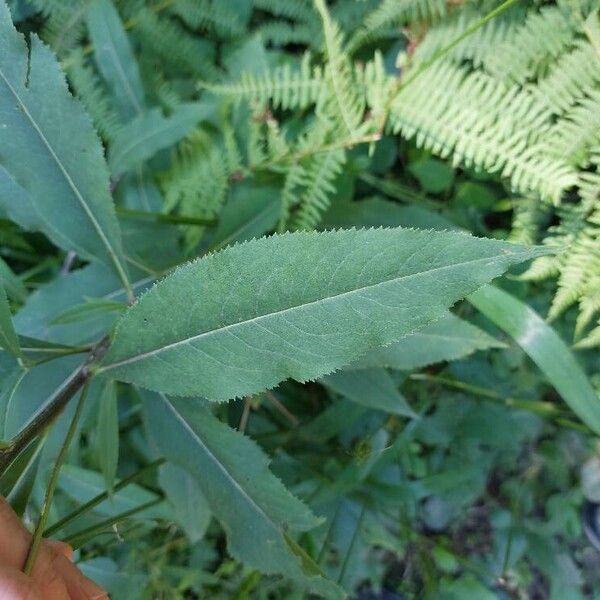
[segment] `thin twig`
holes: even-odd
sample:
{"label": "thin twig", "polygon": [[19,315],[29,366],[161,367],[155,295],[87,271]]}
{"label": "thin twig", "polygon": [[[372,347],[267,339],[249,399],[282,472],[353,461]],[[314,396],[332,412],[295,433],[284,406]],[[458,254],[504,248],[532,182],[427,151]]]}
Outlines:
{"label": "thin twig", "polygon": [[297,417],[286,408],[276,397],[271,391],[266,391],[264,394],[265,396],[273,405],[294,427],[298,425],[300,421]]}

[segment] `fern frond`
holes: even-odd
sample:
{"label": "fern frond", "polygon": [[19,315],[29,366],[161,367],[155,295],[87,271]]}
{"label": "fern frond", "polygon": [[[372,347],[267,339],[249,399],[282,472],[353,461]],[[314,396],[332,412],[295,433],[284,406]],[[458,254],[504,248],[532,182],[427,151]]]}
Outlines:
{"label": "fern frond", "polygon": [[247,100],[252,103],[265,104],[271,104],[274,108],[291,109],[302,109],[317,102],[323,92],[324,80],[320,67],[311,67],[311,54],[305,53],[302,59],[299,70],[294,68],[288,63],[257,76],[247,73],[242,74],[239,82],[232,83],[216,84],[201,82],[200,87],[216,94],[240,100]]}
{"label": "fern frond", "polygon": [[77,46],[85,34],[85,18],[91,0],[31,0],[31,4],[40,11],[45,19],[45,23],[42,32],[42,37],[52,48],[59,57],[63,57]]}
{"label": "fern frond", "polygon": [[563,210],[560,229],[563,231],[564,249],[559,259],[561,263],[558,287],[549,312],[549,319],[553,320],[585,294],[589,280],[590,274],[594,272],[594,265],[600,270],[600,229],[596,231],[590,227],[580,210],[570,209],[568,217]]}
{"label": "fern frond", "polygon": [[308,23],[314,23],[315,19],[315,15],[311,5],[310,0],[253,0],[253,4],[254,8],[270,13],[275,16],[284,18],[299,22]]}
{"label": "fern frond", "polygon": [[348,53],[343,49],[343,35],[338,25],[331,19],[324,0],[313,0],[322,20],[327,62],[325,70],[329,89],[329,94],[322,96],[323,103],[322,107],[331,106],[334,112],[345,129],[351,136],[355,136],[362,119],[364,111],[364,99],[356,92],[351,63]]}
{"label": "fern frond", "polygon": [[594,47],[588,42],[578,41],[573,50],[563,55],[559,59],[549,70],[548,74],[530,87],[531,92],[537,96],[539,100],[555,113],[560,115],[584,98],[600,86],[600,56]]}
{"label": "fern frond", "polygon": [[185,23],[193,29],[203,29],[212,32],[218,36],[224,38],[231,38],[242,35],[245,31],[245,27],[240,21],[236,13],[227,8],[227,6],[217,0],[178,0],[171,6],[171,12],[176,15]]}
{"label": "fern frond", "polygon": [[305,182],[305,189],[300,198],[298,208],[292,219],[292,229],[314,229],[320,221],[325,211],[329,208],[331,197],[335,192],[334,180],[341,171],[346,159],[345,150],[336,149],[323,152],[312,156],[306,169]]}
{"label": "fern frond", "polygon": [[355,79],[359,95],[364,97],[372,119],[382,127],[387,117],[388,106],[396,89],[396,80],[387,73],[385,68],[383,56],[380,51],[376,51],[372,60],[363,65],[357,65],[355,69]]}
{"label": "fern frond", "polygon": [[214,64],[214,57],[215,53],[213,45],[208,42],[190,34],[175,20],[166,15],[159,16],[147,8],[137,15],[136,26],[134,30],[136,36],[140,39],[143,51],[157,55],[166,66],[182,72],[206,79],[212,80],[220,77],[220,73]]}
{"label": "fern frond", "polygon": [[581,99],[579,103],[569,110],[551,129],[546,136],[549,152],[559,157],[565,157],[571,164],[584,166],[588,164],[591,148],[600,143],[600,89],[589,90],[590,95]]}
{"label": "fern frond", "polygon": [[315,30],[312,26],[301,23],[296,24],[281,20],[279,21],[268,21],[260,25],[257,29],[257,31],[265,43],[275,46],[285,46],[290,44],[307,45],[313,45],[319,40],[320,34],[317,29],[317,35],[315,35]]}
{"label": "fern frond", "polygon": [[525,22],[519,27],[502,43],[489,52],[485,61],[484,66],[488,73],[502,81],[510,81],[518,83],[522,83],[542,73],[570,46],[580,26],[575,19],[570,18],[570,14],[556,7],[541,8],[540,12],[533,11],[529,13]]}
{"label": "fern frond", "polygon": [[289,167],[286,173],[284,183],[282,188],[280,204],[280,215],[278,225],[278,232],[284,232],[288,227],[292,210],[298,203],[301,188],[307,184],[307,173],[304,167],[298,162]]}
{"label": "fern frond", "polygon": [[[230,166],[237,164],[238,156],[231,157],[222,143],[215,143],[214,137],[202,130],[197,130],[180,145],[169,170],[161,179],[161,186],[165,199],[165,211],[175,210],[185,215],[209,219],[217,216],[224,202],[229,186]],[[205,231],[203,227],[185,227],[184,234],[187,248],[191,249],[199,242]]]}
{"label": "fern frond", "polygon": [[545,205],[534,195],[531,196],[513,199],[513,215],[512,228],[509,239],[514,242],[529,245],[534,245],[540,242],[540,232],[542,224],[546,219],[547,213]]}
{"label": "fern frond", "polygon": [[533,95],[517,86],[508,86],[479,71],[469,73],[464,69],[448,63],[439,63],[399,93],[392,105],[390,120],[393,131],[415,139],[417,144],[443,157],[452,157],[455,163],[484,169],[508,179],[513,189],[522,193],[536,192],[558,203],[564,191],[577,184],[577,172],[565,159],[549,154],[540,142],[542,134],[550,128],[550,113],[537,103]]}
{"label": "fern frond", "polygon": [[445,0],[383,0],[380,5],[365,18],[362,25],[352,37],[349,43],[351,53],[364,44],[386,37],[400,26],[418,21],[432,22],[446,14],[447,7]]}
{"label": "fern frond", "polygon": [[82,51],[75,51],[69,57],[67,73],[69,81],[77,96],[81,100],[92,119],[94,124],[104,139],[109,140],[113,139],[122,125],[119,113],[108,91],[92,66],[87,63]]}

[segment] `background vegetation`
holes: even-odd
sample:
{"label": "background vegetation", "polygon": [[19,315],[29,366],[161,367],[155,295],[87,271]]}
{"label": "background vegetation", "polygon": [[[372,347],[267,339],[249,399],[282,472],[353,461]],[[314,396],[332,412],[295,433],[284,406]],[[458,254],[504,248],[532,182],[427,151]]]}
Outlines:
{"label": "background vegetation", "polygon": [[[342,371],[305,383],[289,381],[272,390],[212,406],[206,439],[218,438],[241,463],[235,467],[261,485],[263,455],[222,424],[246,433],[271,457],[270,470],[323,521],[299,537],[303,559],[354,597],[375,598],[380,589],[409,598],[550,598],[564,600],[600,597],[600,556],[582,533],[583,498],[600,501],[598,456],[600,361],[600,23],[595,0],[523,1],[451,0],[181,0],[9,0],[12,18],[21,33],[39,35],[56,56],[73,94],[81,101],[103,143],[132,289],[138,294],[181,262],[256,237],[286,231],[379,226],[468,231],[483,237],[550,246],[554,249],[496,283],[508,293],[487,291],[454,306],[453,314]],[[291,578],[265,574],[227,554],[225,530],[200,483],[182,467],[200,450],[191,444],[177,462],[179,432],[168,431],[158,402],[150,426],[140,393],[128,385],[94,382],[58,481],[47,532],[75,545],[82,570],[119,598],[303,598],[309,592]],[[20,190],[48,186],[48,178],[30,184],[28,172],[36,169],[27,147],[0,134],[0,271],[22,347],[31,361],[26,370],[4,351],[1,355],[0,439],[11,440],[81,361],[78,351],[100,338],[127,306],[127,288],[105,263],[71,250],[14,206]],[[31,446],[19,466],[0,477],[1,490],[30,524],[37,521],[50,473],[76,406],[72,402],[40,444]],[[30,88],[52,117],[50,83]],[[12,157],[25,166],[20,178],[5,178]],[[89,170],[87,146],[72,158]],[[239,533],[262,551],[250,525]],[[56,108],[59,126],[70,110]],[[63,219],[58,199],[52,214]]]}

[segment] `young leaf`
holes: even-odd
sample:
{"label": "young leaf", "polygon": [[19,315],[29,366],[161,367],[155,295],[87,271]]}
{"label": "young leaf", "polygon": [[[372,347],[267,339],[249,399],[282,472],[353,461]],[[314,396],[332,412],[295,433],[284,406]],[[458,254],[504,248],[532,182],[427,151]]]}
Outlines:
{"label": "young leaf", "polygon": [[388,344],[444,315],[449,306],[514,265],[546,251],[493,240],[479,239],[459,233],[392,229],[295,233],[247,242],[185,265],[151,289],[121,317],[111,347],[98,371],[121,380],[173,395],[200,395],[216,401],[257,393],[290,377],[302,381],[319,377],[357,359],[368,350]]}
{"label": "young leaf", "polygon": [[31,35],[29,53],[23,36],[13,27],[7,5],[2,1],[0,5],[0,146],[3,150],[0,159],[0,204],[12,219],[25,228],[42,231],[59,247],[73,251],[87,259],[97,258],[115,270],[121,280],[129,287],[118,225],[109,193],[109,180],[101,145],[88,116],[70,94],[54,55],[35,35]]}
{"label": "young leaf", "polygon": [[488,285],[468,297],[468,301],[499,327],[510,334],[542,371],[573,411],[596,433],[600,435],[600,399],[570,349],[551,326],[546,323],[534,310],[510,294],[498,288]]}
{"label": "young leaf", "polygon": [[21,351],[18,338],[13,325],[12,316],[3,283],[0,280],[0,347],[5,349],[15,356],[21,356]]}
{"label": "young leaf", "polygon": [[185,401],[169,399],[162,395],[145,391],[143,398],[146,426],[159,451],[168,459],[195,477],[211,509],[227,531],[229,550],[232,556],[267,574],[281,574],[304,582],[316,580],[312,586],[327,585],[324,579],[309,577],[304,565],[296,553],[298,548],[286,539],[284,531],[304,531],[316,527],[320,522],[305,505],[289,493],[280,481],[269,471],[267,457],[252,441],[219,421],[198,401]]}
{"label": "young leaf", "polygon": [[402,370],[412,370],[438,362],[461,358],[479,350],[503,346],[503,344],[475,326],[448,312],[447,315],[414,333],[403,338],[387,346],[370,351],[353,365],[356,368],[385,367]]}
{"label": "young leaf", "polygon": [[117,392],[115,383],[108,380],[100,396],[99,403],[98,421],[96,429],[95,447],[97,460],[104,477],[107,489],[112,490],[116,475],[119,455],[119,427],[117,399]]}
{"label": "young leaf", "polygon": [[109,165],[113,175],[118,176],[136,166],[155,155],[159,150],[169,147],[187,135],[202,117],[203,110],[201,105],[189,103],[178,107],[169,117],[165,117],[160,109],[152,109],[138,116],[118,131],[112,144],[109,159]]}
{"label": "young leaf", "polygon": [[382,368],[373,368],[369,369],[345,370],[333,373],[321,379],[323,385],[348,399],[361,405],[382,410],[388,413],[411,417],[416,416],[406,400],[398,390],[398,387],[388,372]]}
{"label": "young leaf", "polygon": [[94,47],[94,57],[99,69],[112,91],[121,111],[124,120],[128,120],[144,111],[145,104],[143,86],[135,58],[118,13],[110,0],[94,0],[89,8],[87,15],[87,24],[91,42]]}

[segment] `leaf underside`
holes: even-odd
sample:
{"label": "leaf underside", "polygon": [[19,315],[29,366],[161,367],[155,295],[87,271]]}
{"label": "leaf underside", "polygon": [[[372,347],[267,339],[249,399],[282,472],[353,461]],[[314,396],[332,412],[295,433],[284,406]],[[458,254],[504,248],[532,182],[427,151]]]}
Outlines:
{"label": "leaf underside", "polygon": [[172,395],[203,396],[212,400],[225,400],[262,391],[288,378],[304,381],[322,376],[351,362],[369,350],[386,345],[443,316],[452,304],[502,273],[512,265],[539,255],[543,250],[449,232],[395,229],[302,232],[254,240],[187,264],[153,287],[120,319],[113,343],[99,370],[108,376]]}

